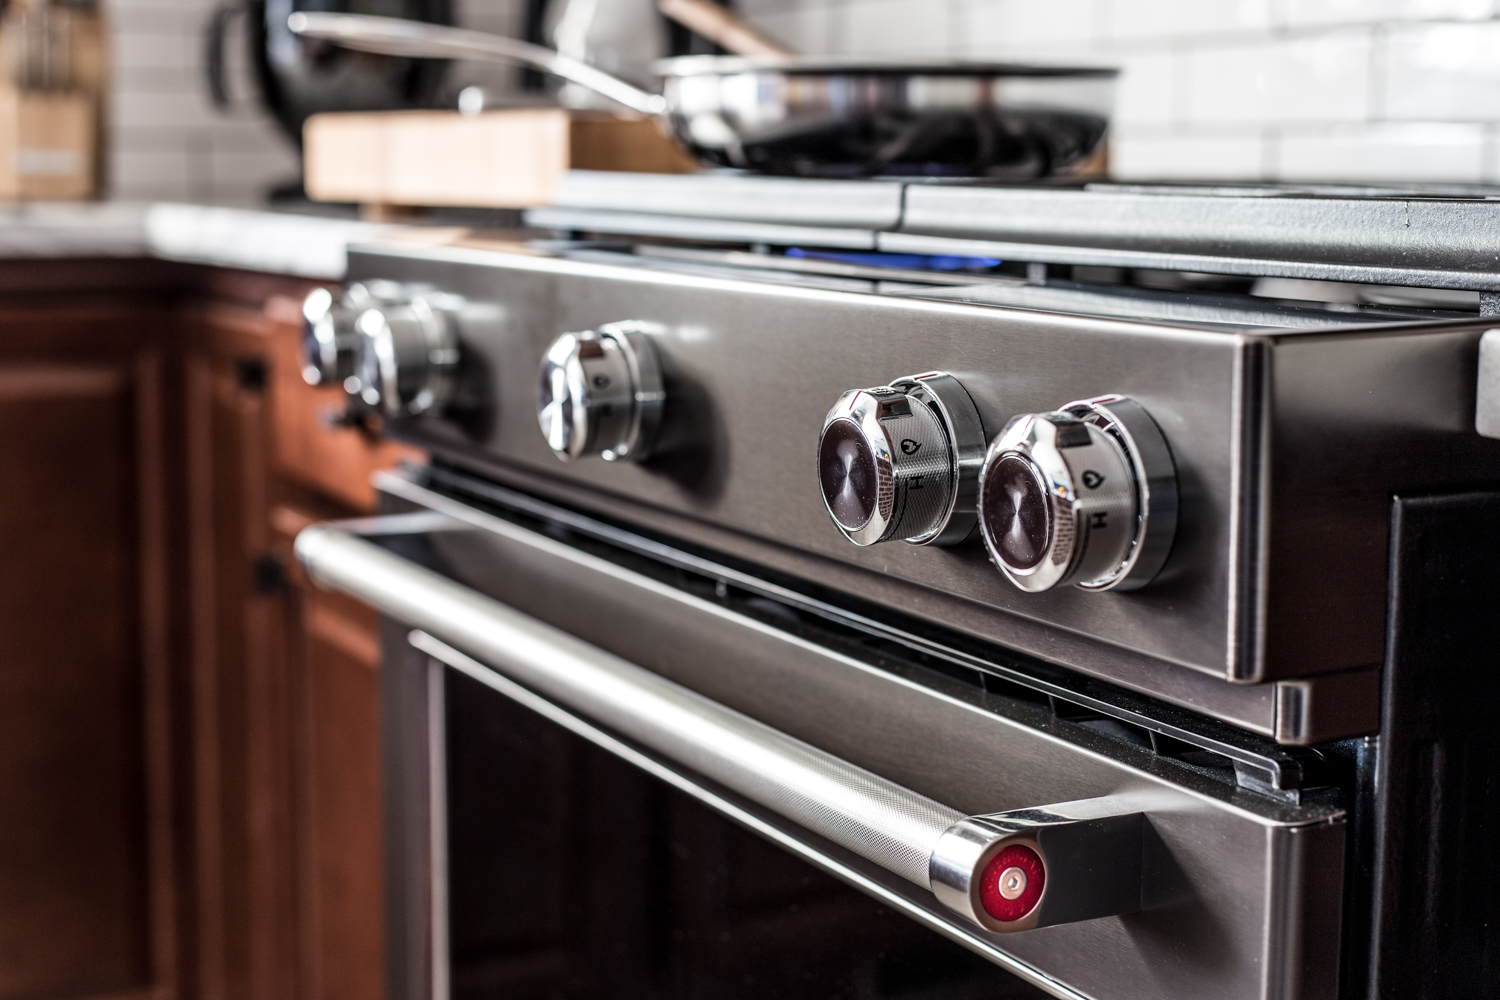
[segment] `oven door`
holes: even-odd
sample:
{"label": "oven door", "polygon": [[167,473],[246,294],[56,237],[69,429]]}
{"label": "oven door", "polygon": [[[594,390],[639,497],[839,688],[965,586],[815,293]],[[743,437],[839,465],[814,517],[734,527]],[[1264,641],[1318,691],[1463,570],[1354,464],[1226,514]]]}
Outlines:
{"label": "oven door", "polygon": [[1288,803],[1243,790],[1201,768],[1057,720],[1016,693],[996,693],[821,624],[729,568],[504,489],[466,496],[423,486],[418,476],[380,478],[389,516],[307,528],[296,547],[314,580],[364,599],[386,614],[385,696],[393,999],[543,995],[883,996],[1238,997],[1335,997],[1337,993],[1345,815],[1335,802]]}

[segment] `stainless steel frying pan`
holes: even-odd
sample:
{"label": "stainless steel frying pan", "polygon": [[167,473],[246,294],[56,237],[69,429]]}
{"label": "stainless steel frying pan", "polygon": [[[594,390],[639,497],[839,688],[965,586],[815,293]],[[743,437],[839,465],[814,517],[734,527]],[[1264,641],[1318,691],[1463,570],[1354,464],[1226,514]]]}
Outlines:
{"label": "stainless steel frying pan", "polygon": [[1062,172],[1087,157],[1104,137],[1112,107],[1116,70],[933,62],[921,64],[803,58],[692,56],[658,62],[663,92],[656,95],[553,50],[497,35],[392,18],[301,11],[288,18],[292,32],[363,51],[402,56],[513,62],[546,72],[588,88],[637,113],[659,117],[670,134],[706,163],[782,175],[838,177],[890,174],[1028,179]]}

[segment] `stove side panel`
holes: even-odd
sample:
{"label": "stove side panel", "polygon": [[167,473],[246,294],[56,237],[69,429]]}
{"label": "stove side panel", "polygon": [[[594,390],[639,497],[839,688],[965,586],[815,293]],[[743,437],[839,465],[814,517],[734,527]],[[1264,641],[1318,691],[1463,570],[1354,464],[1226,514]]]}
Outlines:
{"label": "stove side panel", "polygon": [[1391,497],[1500,479],[1500,442],[1481,437],[1473,428],[1480,327],[1447,327],[1415,332],[1290,336],[1270,348],[1265,390],[1270,401],[1266,532],[1261,657],[1238,660],[1238,679],[1291,676],[1317,665],[1340,663],[1378,664],[1384,656]]}

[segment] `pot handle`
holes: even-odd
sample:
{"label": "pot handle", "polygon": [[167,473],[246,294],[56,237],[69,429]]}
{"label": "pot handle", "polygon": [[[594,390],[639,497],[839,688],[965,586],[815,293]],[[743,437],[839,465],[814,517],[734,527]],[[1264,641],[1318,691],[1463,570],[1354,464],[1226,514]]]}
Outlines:
{"label": "pot handle", "polygon": [[384,522],[376,533],[399,532],[401,518],[426,518],[406,530],[444,530],[426,513],[306,528],[295,541],[296,552],[314,582],[355,595],[391,617],[416,627],[411,642],[444,663],[549,716],[565,715],[591,731],[600,726],[703,776],[927,890],[951,909],[987,930],[1005,933],[1140,909],[1144,817],[1139,804],[1110,797],[972,817],[793,737],[374,544],[354,531]]}
{"label": "pot handle", "polygon": [[519,64],[557,76],[593,91],[643,115],[661,115],[667,107],[664,97],[652,94],[588,64],[537,45],[491,33],[389,17],[321,12],[294,12],[288,18],[288,27],[295,35],[326,40],[352,49],[380,54],[420,58],[464,59]]}
{"label": "pot handle", "polygon": [[657,0],[657,9],[661,14],[736,55],[784,60],[794,55],[792,51],[767,37],[727,8],[709,0]]}

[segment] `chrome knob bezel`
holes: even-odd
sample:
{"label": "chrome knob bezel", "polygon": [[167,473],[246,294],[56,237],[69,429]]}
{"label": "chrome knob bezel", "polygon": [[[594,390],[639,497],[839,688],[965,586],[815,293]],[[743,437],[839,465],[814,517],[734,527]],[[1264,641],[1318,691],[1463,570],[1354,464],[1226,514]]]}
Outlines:
{"label": "chrome knob bezel", "polygon": [[911,544],[949,546],[963,542],[975,531],[978,513],[978,479],[986,452],[985,430],[978,409],[958,378],[946,372],[934,371],[894,381],[892,386],[931,407],[937,414],[947,433],[953,476],[953,491],[938,531],[920,539],[907,539]]}
{"label": "chrome knob bezel", "polygon": [[608,461],[643,461],[653,454],[660,436],[665,395],[660,359],[654,341],[662,332],[661,326],[640,321],[621,321],[585,331],[561,334],[544,354],[539,373],[537,411],[538,426],[548,446],[559,459],[567,462],[596,454]]}
{"label": "chrome knob bezel", "polygon": [[[982,539],[992,562],[1017,588],[1038,593],[1066,583],[1091,591],[1136,589],[1149,583],[1161,569],[1170,551],[1177,520],[1176,475],[1170,451],[1157,425],[1139,404],[1123,396],[1112,395],[1071,402],[1054,412],[1017,415],[989,447],[979,480]],[[1006,461],[1015,459],[1029,468],[1046,503],[1046,540],[1036,561],[1023,565],[1007,555],[990,519],[990,492]]]}
{"label": "chrome knob bezel", "polygon": [[395,419],[427,413],[450,402],[456,393],[460,355],[456,315],[462,303],[451,296],[425,292],[376,303],[360,312],[354,324],[357,334],[353,374],[344,380],[344,386],[351,399],[386,418]]}
{"label": "chrome knob bezel", "polygon": [[367,286],[360,283],[354,283],[340,291],[319,287],[309,292],[303,301],[302,377],[310,386],[342,385],[354,372],[359,334],[355,325],[359,316],[374,300]]}
{"label": "chrome knob bezel", "polygon": [[[895,379],[888,385],[845,392],[825,416],[819,437],[819,464],[829,431],[841,422],[853,426],[875,465],[876,496],[872,499],[868,520],[857,526],[843,523],[820,480],[819,492],[830,519],[847,540],[862,547],[900,538],[910,544],[948,546],[966,540],[977,523],[977,479],[985,451],[984,428],[976,406],[958,379],[948,373],[937,371]],[[944,450],[945,466],[928,470],[931,458],[923,458],[924,470],[914,475],[908,455],[899,454],[903,442],[893,439],[892,428],[898,426],[913,435],[912,442],[924,446],[929,438]],[[934,472],[942,476],[945,495],[936,509],[913,507],[910,494],[914,480],[918,489],[931,486],[924,480]]]}
{"label": "chrome knob bezel", "polygon": [[1127,591],[1144,587],[1157,577],[1170,555],[1179,516],[1179,496],[1176,469],[1169,445],[1156,422],[1137,401],[1123,395],[1109,394],[1068,403],[1060,409],[1109,434],[1117,441],[1131,462],[1137,497],[1137,527],[1130,551],[1109,582],[1102,586],[1081,582],[1076,585],[1085,590],[1113,589]]}

